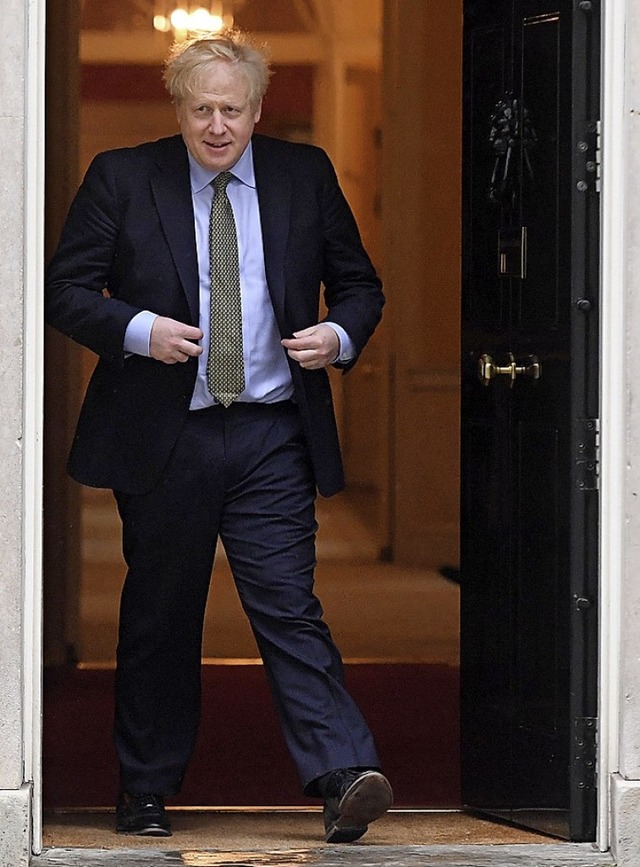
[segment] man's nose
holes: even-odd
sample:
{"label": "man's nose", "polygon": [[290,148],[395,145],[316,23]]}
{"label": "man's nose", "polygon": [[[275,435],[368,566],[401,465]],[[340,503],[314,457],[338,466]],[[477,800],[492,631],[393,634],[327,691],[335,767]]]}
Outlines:
{"label": "man's nose", "polygon": [[211,116],[210,123],[210,127],[213,133],[218,134],[222,134],[225,130],[225,126],[224,121],[222,115],[219,111],[214,111]]}

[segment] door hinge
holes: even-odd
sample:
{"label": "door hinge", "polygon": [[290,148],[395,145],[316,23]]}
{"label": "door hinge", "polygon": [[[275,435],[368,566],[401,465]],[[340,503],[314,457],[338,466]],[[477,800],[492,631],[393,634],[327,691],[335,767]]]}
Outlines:
{"label": "door hinge", "polygon": [[574,719],[573,756],[575,786],[582,790],[595,788],[597,780],[597,743],[598,717],[580,717]]}
{"label": "door hinge", "polygon": [[595,122],[595,150],[594,154],[595,170],[595,189],[598,194],[601,190],[601,179],[602,157],[602,123],[600,119]]}
{"label": "door hinge", "polygon": [[577,488],[583,491],[599,490],[599,450],[600,446],[599,435],[599,419],[595,418],[576,419],[576,441],[575,476]]}
{"label": "door hinge", "polygon": [[602,121],[598,119],[587,124],[585,137],[577,142],[577,151],[584,159],[584,164],[580,161],[577,185],[578,191],[585,192],[591,190],[600,193],[601,189],[602,149]]}

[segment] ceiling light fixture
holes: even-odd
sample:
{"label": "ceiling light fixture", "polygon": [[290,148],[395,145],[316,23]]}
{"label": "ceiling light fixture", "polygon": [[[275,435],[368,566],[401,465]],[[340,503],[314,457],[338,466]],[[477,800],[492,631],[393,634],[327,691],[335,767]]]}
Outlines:
{"label": "ceiling light fixture", "polygon": [[153,25],[156,30],[167,33],[172,31],[175,38],[180,41],[202,32],[218,32],[232,27],[234,20],[232,4],[229,0],[216,0],[189,2],[185,0],[177,4],[169,0],[155,0],[154,9]]}

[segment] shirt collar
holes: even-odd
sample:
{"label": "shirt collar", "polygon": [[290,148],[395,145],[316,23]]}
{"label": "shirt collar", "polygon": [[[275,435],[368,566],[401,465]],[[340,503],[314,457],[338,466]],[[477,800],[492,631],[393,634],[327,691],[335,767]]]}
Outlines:
{"label": "shirt collar", "polygon": [[[252,154],[252,142],[250,141],[240,158],[230,170],[233,176],[249,187],[255,188],[256,184]],[[220,173],[204,168],[188,152],[191,188],[193,193],[198,193],[212,182],[211,181]]]}

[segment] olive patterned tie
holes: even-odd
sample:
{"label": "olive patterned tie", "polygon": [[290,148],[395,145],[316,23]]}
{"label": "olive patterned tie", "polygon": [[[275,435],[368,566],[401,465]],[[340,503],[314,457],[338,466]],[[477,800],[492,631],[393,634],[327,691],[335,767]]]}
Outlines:
{"label": "olive patterned tie", "polygon": [[242,309],[237,237],[234,215],[226,190],[227,185],[233,176],[230,172],[222,172],[213,180],[214,194],[210,215],[209,232],[210,274],[210,338],[207,365],[207,383],[210,392],[218,402],[227,407],[241,394],[245,387],[242,330]]}

